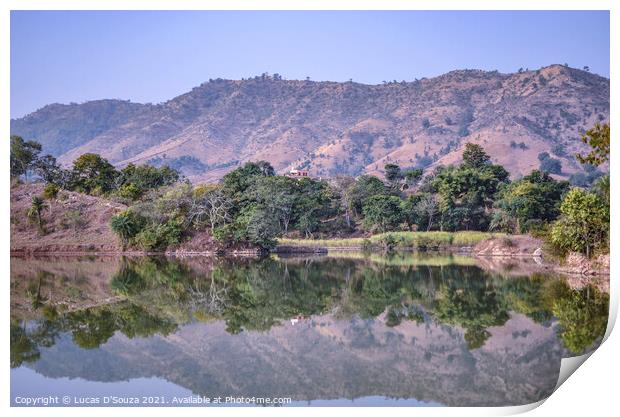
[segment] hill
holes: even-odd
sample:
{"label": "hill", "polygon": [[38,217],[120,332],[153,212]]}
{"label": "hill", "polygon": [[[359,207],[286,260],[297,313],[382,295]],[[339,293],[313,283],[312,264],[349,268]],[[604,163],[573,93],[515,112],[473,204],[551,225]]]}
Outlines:
{"label": "hill", "polygon": [[458,160],[465,142],[481,143],[496,163],[504,165],[514,176],[527,173],[539,166],[538,153],[547,152],[562,162],[562,174],[568,175],[582,168],[573,157],[575,153],[585,149],[579,138],[581,133],[597,122],[609,120],[610,80],[588,72],[553,64],[539,70],[505,74],[496,71],[458,70],[437,77],[409,82],[387,82],[381,85],[287,80],[276,74],[241,80],[212,80],[162,104],[140,104],[117,100],[101,100],[69,105],[52,104],[20,119],[11,120],[11,133],[39,141],[65,165],[86,151],[98,153],[120,166],[132,162],[170,165],[181,170],[194,181],[213,181],[244,161],[265,159],[281,172],[294,168],[303,168],[318,176],[371,173],[380,175],[385,163],[391,162],[406,167],[421,167],[452,163]]}
{"label": "hill", "polygon": [[119,252],[121,248],[117,238],[109,227],[110,218],[127,207],[124,205],[102,198],[69,191],[62,191],[57,198],[46,201],[46,207],[41,214],[46,233],[42,234],[30,223],[27,214],[33,196],[40,196],[44,188],[44,184],[21,184],[11,186],[11,205],[10,209],[11,233],[11,254],[81,253],[90,252],[94,253]]}

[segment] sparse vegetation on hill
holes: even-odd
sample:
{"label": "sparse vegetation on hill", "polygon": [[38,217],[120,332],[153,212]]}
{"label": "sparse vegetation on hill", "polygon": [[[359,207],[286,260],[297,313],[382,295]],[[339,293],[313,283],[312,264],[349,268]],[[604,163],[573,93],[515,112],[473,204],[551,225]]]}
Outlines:
{"label": "sparse vegetation on hill", "polygon": [[[118,171],[100,155],[85,154],[76,159],[71,170],[66,170],[53,163],[45,165],[55,175],[40,175],[48,183],[39,194],[30,195],[30,204],[25,215],[41,235],[56,232],[57,225],[47,228],[44,212],[69,191],[98,196],[128,205],[107,218],[107,225],[117,236],[122,249],[135,249],[150,252],[180,247],[195,236],[207,233],[214,239],[218,250],[259,248],[264,250],[275,247],[278,238],[340,238],[339,242],[356,242],[372,246],[378,244],[388,250],[398,247],[435,248],[458,243],[461,236],[470,236],[472,244],[491,235],[479,232],[528,233],[551,236],[550,241],[559,251],[580,251],[587,255],[608,251],[609,225],[609,176],[604,176],[595,182],[591,190],[571,189],[568,182],[555,180],[549,173],[536,170],[512,183],[504,166],[493,163],[483,147],[474,143],[466,143],[460,164],[437,168],[425,174],[421,169],[403,171],[396,163],[385,164],[386,181],[365,174],[357,178],[341,176],[329,180],[304,177],[279,176],[268,161],[249,162],[226,174],[219,183],[194,186],[188,181],[179,182],[179,173],[167,166],[129,165]],[[15,182],[52,157],[39,157],[41,146],[12,136],[11,172]],[[604,164],[608,158],[603,138],[591,144],[597,156],[595,163]],[[79,214],[67,209],[63,215],[75,230],[81,224]],[[19,223],[18,213],[13,213],[12,222]]]}
{"label": "sparse vegetation on hill", "polygon": [[580,140],[581,134],[596,123],[609,121],[609,80],[582,70],[554,64],[542,69],[510,74],[472,70],[453,71],[438,77],[406,82],[366,85],[353,82],[317,82],[305,80],[286,80],[279,76],[266,74],[241,81],[219,79],[211,80],[180,96],[158,105],[132,103],[116,100],[104,100],[68,105],[49,105],[23,118],[11,121],[11,133],[38,142],[62,164],[68,166],[82,154],[96,153],[119,167],[132,162],[136,164],[167,165],[180,171],[195,183],[219,180],[228,172],[249,161],[266,160],[281,174],[292,168],[303,168],[318,176],[371,174],[381,176],[384,165],[395,164],[404,169],[457,164],[465,143],[472,142],[483,146],[494,162],[503,166],[513,176],[526,175],[538,167],[537,154],[548,152],[552,166],[541,169],[567,177],[583,170],[573,155],[587,152],[587,145]]}

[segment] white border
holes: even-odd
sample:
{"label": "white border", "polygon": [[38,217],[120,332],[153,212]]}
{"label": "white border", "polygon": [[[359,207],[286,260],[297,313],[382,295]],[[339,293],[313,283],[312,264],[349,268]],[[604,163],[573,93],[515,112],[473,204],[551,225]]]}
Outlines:
{"label": "white border", "polygon": [[[9,167],[10,77],[10,10],[220,10],[611,10],[611,51],[618,47],[619,17],[620,2],[608,0],[519,0],[438,0],[434,1],[390,0],[375,1],[363,0],[273,0],[253,1],[247,0],[211,1],[189,0],[56,0],[5,0],[0,3],[0,78],[2,82],[0,108],[0,127],[5,139],[3,150],[0,154],[0,166]],[[615,331],[608,339],[577,372],[578,376],[571,378],[540,407],[534,411],[533,415],[608,415],[616,408],[618,360],[620,353],[620,339]],[[262,415],[302,415],[326,414],[373,416],[385,412],[395,415],[466,415],[477,416],[514,414],[536,408],[538,404],[524,407],[492,408],[447,408],[431,409],[391,408],[387,410],[375,408],[358,408],[354,409],[332,408],[233,409],[223,408],[173,410],[172,412],[203,416],[207,414],[232,415],[247,413]],[[4,370],[0,403],[3,408],[9,408],[9,341],[10,294],[9,289],[9,169],[1,169],[3,196],[1,201],[3,238],[0,249],[3,258],[4,284],[2,302],[5,310],[1,334],[2,342],[0,348],[4,358],[0,363]],[[93,415],[107,415],[114,411],[102,408],[84,410],[79,408],[56,409],[14,408],[6,411],[12,415],[54,415],[62,416],[81,415],[86,412]],[[617,283],[618,266],[612,260],[611,271],[611,297],[609,334],[615,320],[618,308]],[[613,201],[611,213],[611,251],[616,254],[620,232],[617,220],[620,208]],[[129,413],[168,416],[172,410],[155,408],[120,411]],[[611,119],[618,120],[614,98],[618,97],[617,85],[614,81],[611,85]],[[617,79],[618,66],[612,58],[616,53],[611,56],[610,78]],[[617,169],[611,169],[612,184],[618,183]],[[612,152],[610,167],[617,167],[618,157]],[[615,199],[615,186],[612,186],[612,201]],[[577,30],[590,30],[586,27]]]}

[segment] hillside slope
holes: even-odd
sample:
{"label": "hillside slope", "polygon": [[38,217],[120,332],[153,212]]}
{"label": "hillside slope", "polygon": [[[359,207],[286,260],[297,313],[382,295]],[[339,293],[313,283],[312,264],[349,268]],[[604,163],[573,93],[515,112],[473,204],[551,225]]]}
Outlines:
{"label": "hillside slope", "polygon": [[279,172],[294,168],[305,168],[315,175],[381,173],[384,163],[393,162],[405,167],[447,164],[458,161],[464,142],[471,141],[482,144],[497,163],[501,163],[514,175],[527,173],[538,166],[537,154],[544,151],[561,160],[566,176],[581,168],[572,155],[585,148],[579,139],[581,133],[597,122],[609,120],[610,82],[607,78],[557,64],[539,70],[508,74],[475,70],[454,71],[438,77],[407,82],[393,82],[377,85],[289,80],[267,75],[239,81],[211,80],[172,100],[156,105],[107,100],[67,105],[49,105],[23,118],[11,121],[11,132],[42,143],[45,150],[56,155],[65,165],[84,152],[97,152],[118,165],[134,162],[166,163],[178,168],[195,181],[214,180],[244,161],[263,159],[270,161]]}
{"label": "hillside slope", "polygon": [[98,197],[90,196],[76,192],[62,191],[56,199],[46,200],[45,207],[42,214],[44,234],[39,233],[36,226],[29,221],[27,214],[33,196],[40,196],[44,188],[44,184],[22,184],[11,187],[11,205],[10,210],[11,228],[10,245],[12,254],[95,252],[103,253],[108,252],[118,252],[122,249],[117,238],[110,228],[109,224],[111,217],[126,208],[126,206]]}

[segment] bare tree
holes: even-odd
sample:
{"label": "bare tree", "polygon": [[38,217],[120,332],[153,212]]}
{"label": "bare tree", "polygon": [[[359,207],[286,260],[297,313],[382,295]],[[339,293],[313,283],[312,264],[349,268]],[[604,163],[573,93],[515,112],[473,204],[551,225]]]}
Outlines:
{"label": "bare tree", "polygon": [[202,194],[192,199],[188,215],[188,222],[195,223],[209,222],[212,231],[219,225],[231,221],[230,211],[232,207],[232,203],[219,186],[215,186],[209,188]]}
{"label": "bare tree", "polygon": [[433,195],[427,195],[416,205],[416,209],[420,214],[428,217],[427,231],[430,231],[433,223],[433,217],[437,214],[438,210],[438,203],[436,197]]}
{"label": "bare tree", "polygon": [[332,183],[339,198],[341,208],[344,212],[345,216],[345,220],[348,227],[351,227],[352,207],[352,200],[351,191],[355,183],[355,178],[351,176],[339,175],[333,179]]}

